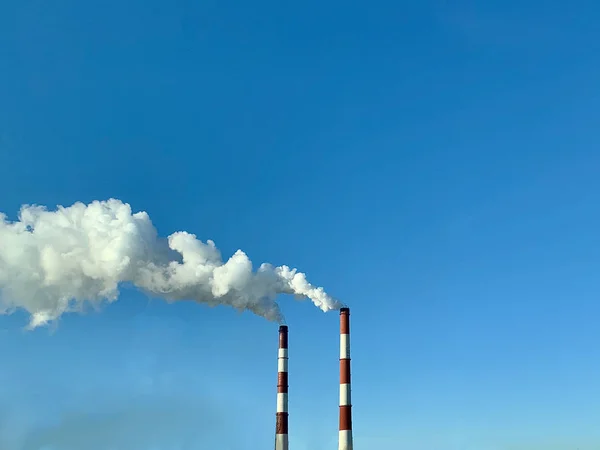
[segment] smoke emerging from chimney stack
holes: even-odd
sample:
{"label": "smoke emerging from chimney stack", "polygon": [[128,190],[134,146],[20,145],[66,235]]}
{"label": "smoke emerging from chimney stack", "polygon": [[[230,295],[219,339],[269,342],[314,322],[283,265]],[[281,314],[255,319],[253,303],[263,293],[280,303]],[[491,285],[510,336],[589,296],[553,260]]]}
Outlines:
{"label": "smoke emerging from chimney stack", "polygon": [[39,206],[22,206],[17,222],[9,222],[4,214],[0,214],[0,313],[8,314],[20,308],[30,314],[30,329],[58,319],[63,313],[82,311],[86,305],[98,306],[105,301],[117,301],[120,283],[131,283],[141,290],[169,301],[190,300],[212,306],[228,305],[241,311],[247,310],[270,320],[282,322],[283,316],[275,299],[278,294],[291,294],[299,298],[307,298],[323,311],[339,309],[342,305],[323,290],[310,284],[303,273],[285,266],[275,267],[262,263],[255,272],[251,261],[241,249],[224,262],[213,241],[202,242],[188,232],[177,232],[164,239],[159,238],[148,214],[144,212],[133,213],[129,205],[115,199],[88,204],[78,203],[51,211]]}

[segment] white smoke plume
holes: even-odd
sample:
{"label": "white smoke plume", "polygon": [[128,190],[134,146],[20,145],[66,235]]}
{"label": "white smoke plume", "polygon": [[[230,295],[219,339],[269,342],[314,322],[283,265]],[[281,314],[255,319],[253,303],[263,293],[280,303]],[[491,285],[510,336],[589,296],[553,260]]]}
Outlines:
{"label": "white smoke plume", "polygon": [[284,318],[276,301],[277,294],[292,294],[299,298],[308,298],[323,311],[338,309],[343,305],[328,295],[324,290],[309,283],[304,274],[285,266],[274,267],[264,263],[254,272],[251,260],[240,249],[225,262],[213,241],[201,242],[195,235],[185,232],[172,233],[167,239],[159,238],[147,212],[132,213],[131,205],[112,199],[49,210],[44,207],[26,205],[21,208],[18,221],[8,221],[6,215],[0,213],[0,313],[7,314],[21,308],[30,314],[29,328],[34,328],[54,321],[67,312],[82,311],[87,304],[96,307],[103,303],[117,301],[120,283],[131,283],[141,290],[170,301],[190,300],[209,305],[228,305],[241,311],[248,310],[270,320],[282,322]]}

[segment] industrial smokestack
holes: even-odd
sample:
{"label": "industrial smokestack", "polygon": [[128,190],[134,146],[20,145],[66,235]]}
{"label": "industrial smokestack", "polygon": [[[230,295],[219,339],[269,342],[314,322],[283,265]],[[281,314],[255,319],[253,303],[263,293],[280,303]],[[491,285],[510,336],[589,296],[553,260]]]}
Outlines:
{"label": "industrial smokestack", "polygon": [[275,450],[288,450],[288,360],[288,326],[280,326],[279,331],[278,366],[277,401],[276,424]]}
{"label": "industrial smokestack", "polygon": [[345,307],[340,309],[340,387],[339,410],[339,439],[338,450],[353,450],[351,405],[351,382],[350,359],[350,309]]}

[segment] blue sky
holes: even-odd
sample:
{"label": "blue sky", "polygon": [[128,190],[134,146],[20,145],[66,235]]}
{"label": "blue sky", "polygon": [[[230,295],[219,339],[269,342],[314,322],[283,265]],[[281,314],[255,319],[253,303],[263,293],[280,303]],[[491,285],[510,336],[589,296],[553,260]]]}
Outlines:
{"label": "blue sky", "polygon": [[[514,1],[329,2],[108,0],[101,2],[7,0],[0,3],[0,210],[14,217],[22,203],[54,205],[116,197],[148,212],[162,235],[183,229],[216,242],[226,256],[241,248],[256,262],[293,265],[352,307],[354,433],[356,447],[425,450],[591,450],[600,448],[599,328],[600,158],[598,133],[600,9],[596,2]],[[256,449],[274,444],[277,326],[262,319],[220,308],[152,301],[125,286],[121,299],[98,314],[64,317],[56,330],[21,331],[27,319],[21,314],[0,318],[0,447],[9,450],[167,450],[205,448]],[[290,327],[290,444],[297,450],[335,448],[337,438],[338,316],[288,298],[280,299]]]}

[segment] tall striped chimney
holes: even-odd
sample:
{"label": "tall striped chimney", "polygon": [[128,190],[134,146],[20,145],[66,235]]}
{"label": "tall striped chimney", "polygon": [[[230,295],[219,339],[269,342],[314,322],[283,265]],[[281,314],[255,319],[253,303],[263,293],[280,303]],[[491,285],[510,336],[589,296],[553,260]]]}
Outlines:
{"label": "tall striped chimney", "polygon": [[340,387],[339,410],[339,439],[338,450],[353,450],[351,406],[351,383],[350,360],[350,313],[349,308],[341,308],[340,313]]}
{"label": "tall striped chimney", "polygon": [[278,369],[277,398],[276,427],[275,450],[288,450],[288,360],[288,326],[280,326],[279,331]]}

